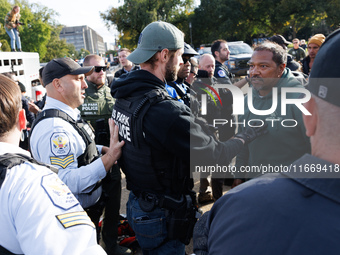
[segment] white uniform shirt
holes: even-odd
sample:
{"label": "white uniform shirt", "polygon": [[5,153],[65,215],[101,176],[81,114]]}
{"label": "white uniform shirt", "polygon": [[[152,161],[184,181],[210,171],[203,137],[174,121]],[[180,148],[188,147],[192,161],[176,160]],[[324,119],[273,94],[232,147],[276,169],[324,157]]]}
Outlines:
{"label": "white uniform shirt", "polygon": [[[46,167],[27,162],[8,169],[6,173],[6,177],[0,189],[0,245],[13,253],[18,254],[32,255],[41,254],[57,255],[94,254],[106,254],[101,247],[97,245],[95,227],[74,196],[65,184],[63,184],[56,174],[52,172]],[[11,153],[24,154],[30,156],[28,152],[16,146],[6,143],[0,143],[0,155],[7,153]]]}
{"label": "white uniform shirt", "polygon": [[[86,208],[96,203],[102,192],[101,186],[90,195],[81,193],[91,191],[95,184],[106,176],[106,172],[102,160],[99,158],[90,164],[78,168],[77,158],[84,153],[86,146],[85,142],[74,127],[66,121],[57,117],[55,118],[48,118],[41,121],[35,126],[30,139],[30,147],[33,158],[39,161],[53,166],[59,169],[58,175],[63,182],[68,186],[84,208]],[[46,97],[46,104],[44,109],[57,109],[63,111],[75,120],[78,120],[80,115],[78,109],[74,109],[61,102],[50,97]]]}

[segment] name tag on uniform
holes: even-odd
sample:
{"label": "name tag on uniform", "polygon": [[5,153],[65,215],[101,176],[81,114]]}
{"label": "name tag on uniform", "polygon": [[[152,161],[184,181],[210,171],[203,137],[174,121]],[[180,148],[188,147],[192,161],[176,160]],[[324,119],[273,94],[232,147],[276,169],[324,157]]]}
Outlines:
{"label": "name tag on uniform", "polygon": [[84,102],[81,107],[82,109],[82,115],[98,115],[99,113],[99,108],[97,103],[88,103]]}

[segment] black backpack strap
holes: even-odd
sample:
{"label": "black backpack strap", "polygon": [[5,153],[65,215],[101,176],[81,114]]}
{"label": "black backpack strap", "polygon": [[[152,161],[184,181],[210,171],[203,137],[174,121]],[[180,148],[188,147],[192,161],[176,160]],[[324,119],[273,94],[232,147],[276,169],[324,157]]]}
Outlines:
{"label": "black backpack strap", "polygon": [[[33,124],[31,128],[29,137],[31,137],[31,135],[35,127],[42,119],[58,117],[68,122],[76,129],[79,134],[83,139],[85,141],[86,147],[90,144],[93,139],[94,141],[94,137],[90,137],[89,133],[84,127],[87,123],[83,120],[82,119],[77,122],[70,117],[69,115],[62,111],[55,109],[48,109],[39,113]],[[80,129],[84,129],[85,132],[81,132],[83,131]],[[90,125],[88,126],[92,128]],[[30,144],[29,147],[30,149]]]}
{"label": "black backpack strap", "polygon": [[7,169],[9,169],[17,165],[19,165],[23,163],[28,162],[39,165],[44,166],[57,173],[58,171],[57,169],[53,167],[43,163],[37,161],[31,157],[21,154],[7,153],[0,156],[0,189],[4,180],[5,180],[6,174]]}
{"label": "black backpack strap", "polygon": [[[28,162],[44,166],[50,169],[55,171],[55,168],[45,164],[41,163],[30,157],[26,155],[22,154],[7,153],[0,156],[0,189],[6,177],[7,168],[8,169],[9,169],[17,165],[19,165],[23,163]],[[0,255],[17,255],[9,251],[0,245]]]}
{"label": "black backpack strap", "polygon": [[48,110],[44,110],[38,114],[36,118],[31,127],[29,134],[28,146],[30,149],[30,139],[33,131],[37,124],[44,119],[48,118],[59,117],[63,119],[68,122],[75,124],[75,122],[70,116],[63,112],[59,110],[55,109],[46,109]]}
{"label": "black backpack strap", "polygon": [[143,119],[146,113],[152,105],[154,105],[164,100],[173,100],[173,98],[168,95],[169,94],[161,90],[153,90],[143,95],[145,96],[144,97],[139,104],[136,109],[133,113],[132,125],[134,128],[132,129],[134,134],[133,136],[137,138],[137,144],[133,144],[137,147],[139,147],[141,143],[141,139],[144,139],[144,135],[139,135],[137,134],[138,130],[143,130]]}
{"label": "black backpack strap", "polygon": [[60,117],[61,118],[68,122],[75,124],[76,123],[69,115],[62,111],[55,109],[46,109],[48,110],[44,110],[38,114],[35,120],[32,125],[31,129],[30,134],[32,133],[36,125],[42,120],[46,118]]}

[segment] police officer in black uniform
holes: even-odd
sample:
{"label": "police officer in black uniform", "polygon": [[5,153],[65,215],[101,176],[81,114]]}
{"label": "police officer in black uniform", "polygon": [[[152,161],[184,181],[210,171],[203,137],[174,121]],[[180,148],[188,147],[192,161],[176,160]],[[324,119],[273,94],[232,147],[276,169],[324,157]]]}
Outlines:
{"label": "police officer in black uniform", "polygon": [[219,78],[219,83],[228,84],[232,84],[231,80],[232,76],[229,72],[227,66],[223,63],[228,60],[230,52],[226,41],[221,39],[220,39],[213,42],[211,48],[212,55],[214,56],[215,60],[215,70],[214,75],[218,80]]}
{"label": "police officer in black uniform", "polygon": [[167,84],[173,88],[174,88],[177,94],[177,98],[178,100],[182,100],[189,108],[190,106],[190,100],[191,102],[190,92],[192,92],[190,88],[191,85],[186,81],[185,82],[186,79],[189,75],[191,71],[191,61],[190,61],[193,56],[198,55],[198,54],[189,44],[185,43],[184,44],[184,52],[182,56],[183,61],[183,65],[181,65],[177,75],[178,77],[176,81],[169,81]]}
{"label": "police officer in black uniform", "polygon": [[188,244],[192,236],[193,227],[196,221],[196,195],[192,190],[193,182],[190,176],[190,170],[206,164],[228,164],[233,157],[240,151],[244,144],[251,141],[263,133],[264,129],[248,129],[245,134],[240,134],[235,138],[223,143],[218,142],[203,132],[201,126],[194,122],[194,116],[186,105],[169,97],[165,87],[167,81],[176,80],[179,67],[183,62],[182,57],[184,45],[183,33],[174,26],[165,22],[153,22],[144,28],[140,36],[137,49],[128,56],[128,60],[141,65],[141,70],[134,71],[123,77],[114,81],[111,88],[113,96],[116,100],[112,116],[120,129],[120,138],[126,142],[119,163],[126,175],[127,183],[127,188],[131,191],[127,205],[127,216],[144,254],[185,254],[185,244]]}

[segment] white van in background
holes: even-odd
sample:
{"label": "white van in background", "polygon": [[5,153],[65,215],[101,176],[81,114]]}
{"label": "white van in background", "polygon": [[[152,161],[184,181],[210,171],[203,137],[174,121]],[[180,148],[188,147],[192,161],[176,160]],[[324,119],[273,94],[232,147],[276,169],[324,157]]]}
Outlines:
{"label": "white van in background", "polygon": [[0,73],[12,72],[16,75],[18,80],[26,86],[26,92],[25,96],[35,101],[42,99],[42,98],[46,92],[45,88],[40,84],[39,77],[39,71],[40,67],[39,54],[32,52],[0,52]]}

